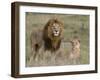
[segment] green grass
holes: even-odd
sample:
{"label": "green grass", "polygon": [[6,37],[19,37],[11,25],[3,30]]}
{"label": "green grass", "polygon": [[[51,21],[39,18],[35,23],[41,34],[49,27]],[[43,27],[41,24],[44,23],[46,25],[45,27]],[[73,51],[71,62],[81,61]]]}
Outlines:
{"label": "green grass", "polygon": [[[80,38],[81,44],[81,57],[80,64],[89,64],[89,16],[83,15],[77,15],[65,14],[67,15],[63,14],[47,14],[35,13],[27,12],[26,15],[26,66],[43,66],[58,65],[67,65],[66,57],[63,57],[68,53],[69,53],[71,47],[68,42],[67,44],[69,45],[65,45],[65,48],[63,49],[63,53],[62,53],[59,55],[52,54],[49,52],[45,52],[41,51],[40,50],[41,54],[42,55],[38,54],[39,59],[35,61],[33,58],[32,51],[31,52],[30,36],[32,31],[40,29],[43,29],[45,25],[48,21],[50,19],[55,17],[56,16],[59,20],[63,22],[64,26],[64,39],[67,40],[71,39],[75,36],[78,36]],[[56,57],[54,56],[59,57],[58,59],[54,61],[54,57]],[[32,59],[32,60],[31,61],[30,63],[30,59]]]}

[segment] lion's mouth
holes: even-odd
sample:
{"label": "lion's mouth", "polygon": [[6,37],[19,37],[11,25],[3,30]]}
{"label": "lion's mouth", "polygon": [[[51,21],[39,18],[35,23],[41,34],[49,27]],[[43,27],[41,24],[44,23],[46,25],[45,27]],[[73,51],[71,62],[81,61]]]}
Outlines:
{"label": "lion's mouth", "polygon": [[54,32],[54,36],[57,36],[55,37],[59,36],[59,31],[54,31],[53,34]]}

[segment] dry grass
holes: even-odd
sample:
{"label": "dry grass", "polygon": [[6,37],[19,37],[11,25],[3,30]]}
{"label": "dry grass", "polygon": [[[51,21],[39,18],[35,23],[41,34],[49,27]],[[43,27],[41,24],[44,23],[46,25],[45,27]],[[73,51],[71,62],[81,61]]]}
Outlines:
{"label": "dry grass", "polygon": [[[67,59],[67,55],[63,49],[63,48],[60,49],[56,52],[44,51],[44,50],[42,47],[37,54],[36,52],[37,55],[34,57],[34,53],[33,52],[33,57],[32,55],[28,63],[29,66],[51,66],[64,65],[68,64]],[[61,47],[63,47],[62,45]]]}

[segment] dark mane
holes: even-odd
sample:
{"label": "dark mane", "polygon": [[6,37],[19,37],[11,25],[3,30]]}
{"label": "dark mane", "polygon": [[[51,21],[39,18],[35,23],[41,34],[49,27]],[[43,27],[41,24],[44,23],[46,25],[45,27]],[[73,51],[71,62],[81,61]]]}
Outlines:
{"label": "dark mane", "polygon": [[[62,24],[58,19],[50,19],[45,26],[43,32],[43,38],[44,42],[45,50],[49,50],[54,51],[58,50],[60,47],[61,41],[61,37],[59,37],[61,36],[57,37],[57,45],[54,49],[53,45],[53,42],[52,41],[53,37],[51,35],[51,37],[47,35],[50,33],[48,29],[48,28],[52,26],[53,23]],[[51,40],[51,38],[52,38],[52,39]]]}

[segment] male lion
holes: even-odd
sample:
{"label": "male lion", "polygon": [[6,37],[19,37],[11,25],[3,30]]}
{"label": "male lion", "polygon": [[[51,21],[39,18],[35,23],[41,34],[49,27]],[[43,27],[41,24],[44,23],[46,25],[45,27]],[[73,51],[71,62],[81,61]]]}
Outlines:
{"label": "male lion", "polygon": [[44,28],[43,36],[45,49],[48,50],[55,51],[59,49],[60,47],[61,42],[62,38],[63,28],[64,28],[62,22],[55,18],[54,19],[50,19],[47,23]]}
{"label": "male lion", "polygon": [[31,44],[32,52],[35,60],[38,56],[39,55],[41,54],[39,53],[44,53],[47,51],[45,50],[53,51],[53,52],[59,49],[60,47],[61,42],[62,38],[63,26],[61,22],[57,19],[50,19],[47,23],[43,29],[44,30],[40,30],[36,29],[38,30],[33,30],[31,34]]}

